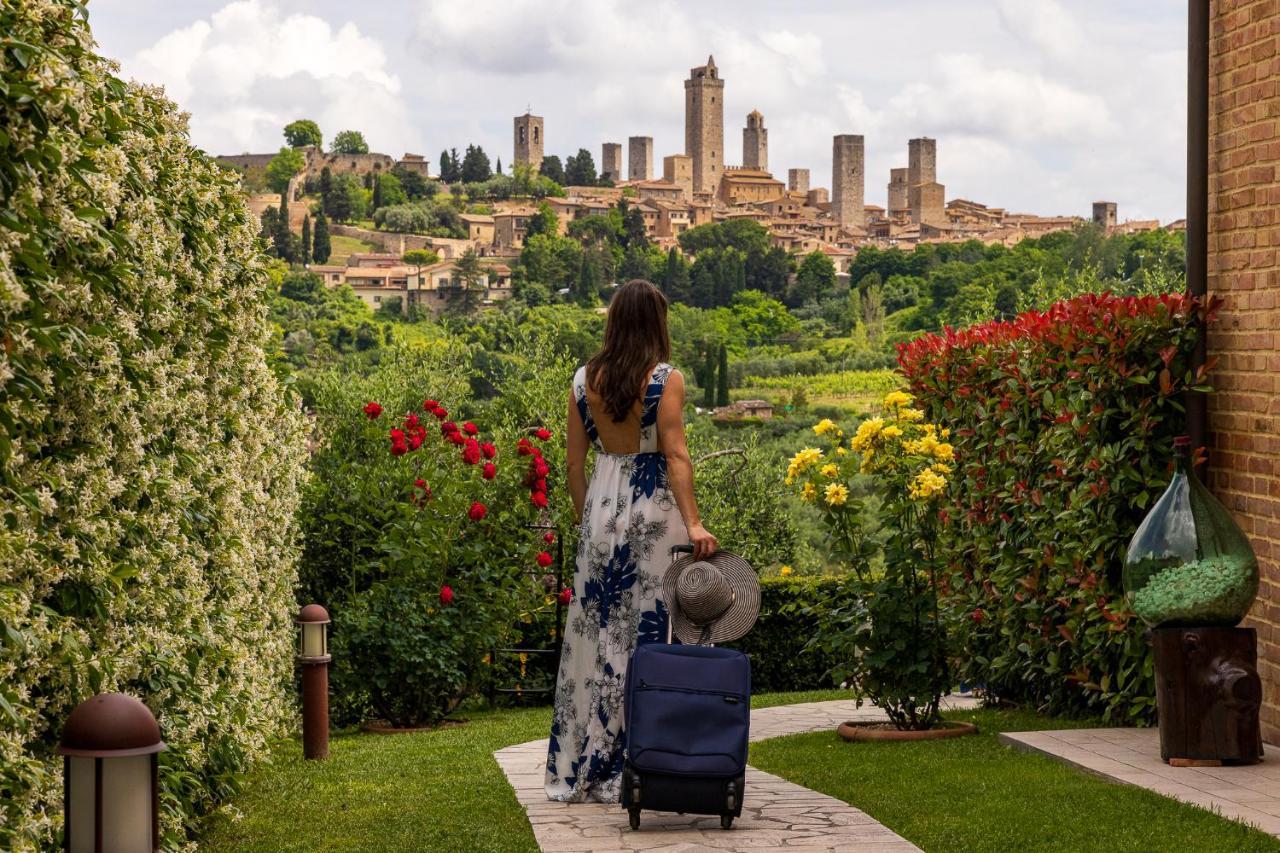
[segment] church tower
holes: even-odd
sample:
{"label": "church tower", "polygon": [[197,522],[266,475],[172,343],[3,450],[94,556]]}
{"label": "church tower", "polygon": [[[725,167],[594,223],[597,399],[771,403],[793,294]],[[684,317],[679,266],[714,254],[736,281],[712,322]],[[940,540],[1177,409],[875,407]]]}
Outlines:
{"label": "church tower", "polygon": [[691,68],[690,78],[685,81],[685,154],[692,158],[693,176],[693,189],[695,193],[713,193],[717,190],[724,166],[724,137],[723,106],[724,82],[719,76],[713,57],[709,56],[706,66]]}
{"label": "church tower", "polygon": [[536,171],[540,170],[542,164],[544,148],[543,127],[543,117],[531,115],[528,111],[523,115],[514,117],[514,151],[513,164],[526,163]]}
{"label": "church tower", "polygon": [[757,110],[753,110],[747,117],[745,127],[743,131],[743,141],[742,166],[746,168],[753,168],[768,171],[768,140],[763,115]]}

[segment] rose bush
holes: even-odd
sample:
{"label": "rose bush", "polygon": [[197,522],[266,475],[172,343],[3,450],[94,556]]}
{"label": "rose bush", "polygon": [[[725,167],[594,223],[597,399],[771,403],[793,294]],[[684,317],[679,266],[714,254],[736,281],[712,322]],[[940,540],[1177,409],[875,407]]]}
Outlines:
{"label": "rose bush", "polygon": [[1120,569],[1126,545],[1149,506],[1169,482],[1172,437],[1184,430],[1182,395],[1188,387],[1203,387],[1206,371],[1191,372],[1189,359],[1196,342],[1196,321],[1210,310],[1184,294],[1153,297],[1082,296],[1012,319],[924,337],[900,348],[900,367],[929,417],[951,427],[957,462],[937,544],[944,571],[942,604],[954,617],[959,645],[959,677],[986,686],[989,696],[1025,702],[1052,712],[1097,713],[1116,721],[1150,720],[1155,711],[1150,651],[1120,589]]}

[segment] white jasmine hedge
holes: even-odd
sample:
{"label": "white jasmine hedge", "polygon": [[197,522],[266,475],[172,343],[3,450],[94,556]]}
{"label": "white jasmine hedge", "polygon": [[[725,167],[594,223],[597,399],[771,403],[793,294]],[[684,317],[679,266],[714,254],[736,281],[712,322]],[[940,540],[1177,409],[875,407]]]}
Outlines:
{"label": "white jasmine hedge", "polygon": [[61,818],[61,765],[51,752],[72,706],[100,690],[120,690],[142,697],[157,715],[170,750],[163,755],[162,808],[166,847],[182,846],[191,819],[234,789],[235,778],[290,721],[296,537],[293,522],[305,453],[305,421],[265,365],[264,277],[254,246],[255,225],[231,180],[188,142],[184,117],[156,91],[125,84],[112,75],[113,66],[96,55],[81,4],[67,0],[6,0],[0,6],[0,849],[35,849],[57,844]]}

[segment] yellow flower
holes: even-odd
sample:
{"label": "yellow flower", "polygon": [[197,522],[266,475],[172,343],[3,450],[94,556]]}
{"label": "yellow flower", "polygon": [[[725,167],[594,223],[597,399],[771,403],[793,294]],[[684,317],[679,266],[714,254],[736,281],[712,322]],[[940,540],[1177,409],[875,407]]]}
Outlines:
{"label": "yellow flower", "polygon": [[903,434],[902,429],[896,426],[891,425],[885,427],[881,432],[882,436],[887,439],[897,438]]}
{"label": "yellow flower", "polygon": [[951,431],[945,428],[940,431],[941,438],[946,439],[950,437]]}
{"label": "yellow flower", "polygon": [[897,411],[897,416],[899,420],[907,422],[918,422],[924,420],[924,412],[918,409],[910,408],[903,408]]}
{"label": "yellow flower", "polygon": [[787,486],[793,485],[794,481],[794,475],[788,474],[784,481]]}
{"label": "yellow flower", "polygon": [[953,470],[951,466],[938,462],[929,467],[937,473],[945,477],[950,475]]}
{"label": "yellow flower", "polygon": [[822,451],[815,448],[804,448],[793,456],[789,463],[788,472],[788,477],[793,477],[807,469],[822,459]]}
{"label": "yellow flower", "polygon": [[924,469],[912,481],[909,487],[909,494],[912,499],[921,500],[927,500],[941,493],[946,488],[946,479],[937,472],[931,469]]}
{"label": "yellow flower", "polygon": [[843,456],[847,454],[846,448],[842,447],[837,447],[835,451],[837,455]]}
{"label": "yellow flower", "polygon": [[779,573],[782,576],[788,576],[793,573],[793,569],[790,565],[785,565],[780,568]]}
{"label": "yellow flower", "polygon": [[948,462],[954,460],[954,455],[953,446],[948,443],[940,443],[933,449],[934,457],[941,461]]}
{"label": "yellow flower", "polygon": [[884,399],[884,406],[888,408],[899,408],[908,405],[913,402],[913,398],[910,394],[900,391],[892,391]]}
{"label": "yellow flower", "polygon": [[813,431],[820,436],[837,429],[837,425],[830,419],[824,419],[813,426]]}
{"label": "yellow flower", "polygon": [[824,492],[824,496],[827,504],[833,506],[840,506],[845,504],[849,495],[849,491],[847,487],[842,484],[834,483],[827,486]]}
{"label": "yellow flower", "polygon": [[883,418],[876,417],[865,420],[860,424],[856,433],[850,443],[852,449],[861,451],[868,447],[876,438],[884,426]]}
{"label": "yellow flower", "polygon": [[829,479],[833,479],[839,475],[839,467],[833,463],[828,463],[822,467],[820,473],[825,477]]}
{"label": "yellow flower", "polygon": [[806,482],[801,493],[802,500],[806,502],[812,502],[816,496],[816,488],[814,484],[810,482]]}

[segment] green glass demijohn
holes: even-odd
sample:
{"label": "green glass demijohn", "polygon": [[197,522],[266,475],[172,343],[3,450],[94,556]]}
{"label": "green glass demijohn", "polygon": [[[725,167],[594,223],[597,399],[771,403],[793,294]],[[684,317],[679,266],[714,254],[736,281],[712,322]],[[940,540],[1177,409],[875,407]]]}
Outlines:
{"label": "green glass demijohn", "polygon": [[1136,614],[1150,627],[1231,627],[1239,623],[1251,607],[1259,587],[1258,563],[1249,540],[1225,508],[1198,479],[1190,459],[1190,439],[1180,435],[1174,442],[1178,466],[1168,487],[1141,523],[1128,546],[1122,579],[1128,602]]}

